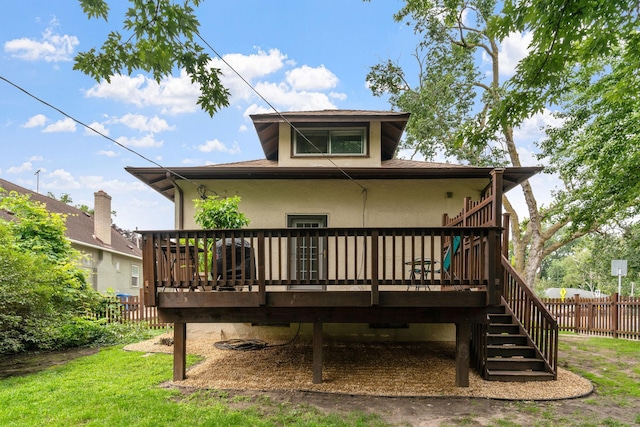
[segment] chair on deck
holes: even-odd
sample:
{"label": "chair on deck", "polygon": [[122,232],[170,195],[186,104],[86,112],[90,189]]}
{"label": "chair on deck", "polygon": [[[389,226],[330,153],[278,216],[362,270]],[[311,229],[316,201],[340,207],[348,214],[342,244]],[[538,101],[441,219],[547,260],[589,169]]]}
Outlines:
{"label": "chair on deck", "polygon": [[[457,278],[451,269],[452,255],[457,253],[459,249],[461,241],[461,236],[454,236],[452,240],[452,244],[447,247],[442,265],[442,269],[448,280],[452,280]],[[461,285],[453,284],[454,288],[461,290],[463,289]]]}
{"label": "chair on deck", "polygon": [[[431,290],[429,285],[425,282],[422,281],[438,261],[432,261],[427,259],[418,258],[414,260],[404,263],[411,266],[410,275],[411,284],[408,285],[407,290],[413,285],[417,291],[421,286],[425,286],[426,290]],[[442,269],[433,270],[434,273],[441,273],[442,270],[449,280],[455,279],[455,275],[451,276],[451,255],[456,254],[459,249],[461,241],[461,236],[453,236],[452,244],[448,246],[444,254],[444,258],[442,264]],[[463,290],[460,285],[452,284],[456,289]],[[421,280],[416,281],[417,277]]]}

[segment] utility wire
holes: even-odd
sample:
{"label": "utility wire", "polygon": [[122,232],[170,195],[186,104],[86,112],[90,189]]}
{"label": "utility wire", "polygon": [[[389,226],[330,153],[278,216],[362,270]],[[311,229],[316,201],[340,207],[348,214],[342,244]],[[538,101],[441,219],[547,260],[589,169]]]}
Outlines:
{"label": "utility wire", "polygon": [[327,159],[330,163],[349,179],[357,185],[366,193],[367,189],[351,176],[342,168],[338,165],[328,156],[323,152],[299,130],[271,103],[249,82],[214,49],[202,36],[197,30],[195,33],[202,42],[231,70],[262,100],[284,121],[299,135],[301,135],[309,144],[315,148],[317,152]]}
{"label": "utility wire", "polygon": [[57,107],[38,97],[15,83],[0,75],[0,80],[4,81],[32,98],[72,120],[76,123],[87,129],[108,140],[126,150],[177,177],[193,184],[197,187],[201,186],[201,184],[195,182],[168,168],[132,149],[99,131],[79,120]]}

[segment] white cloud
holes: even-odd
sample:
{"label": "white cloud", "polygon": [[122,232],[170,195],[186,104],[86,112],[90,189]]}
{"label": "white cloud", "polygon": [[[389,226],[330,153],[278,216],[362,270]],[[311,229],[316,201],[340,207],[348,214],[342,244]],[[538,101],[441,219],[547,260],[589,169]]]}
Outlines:
{"label": "white cloud", "polygon": [[109,136],[109,129],[105,127],[105,125],[101,123],[97,122],[92,122],[89,126],[91,129],[85,128],[85,135],[90,136],[100,136],[99,134],[91,130],[92,128],[93,129],[103,135],[108,136]]}
{"label": "white cloud", "polygon": [[47,126],[46,128],[41,131],[45,133],[71,132],[71,133],[76,131],[76,124],[73,120],[69,118],[65,118]]}
{"label": "white cloud", "polygon": [[275,83],[259,83],[255,86],[261,94],[273,104],[290,111],[306,111],[332,109],[337,109],[336,105],[330,100],[327,94],[321,92],[293,91],[284,83],[277,84]]}
{"label": "white cloud", "polygon": [[347,95],[343,93],[331,92],[330,91],[329,96],[332,98],[342,101],[346,99],[347,97]]}
{"label": "white cloud", "polygon": [[[333,91],[329,93],[324,92],[336,87],[339,79],[323,65],[313,67],[306,65],[288,70],[283,70],[288,67],[294,67],[295,63],[277,49],[272,49],[268,51],[260,50],[253,54],[245,55],[236,53],[225,55],[224,60],[213,58],[210,65],[222,71],[221,81],[231,94],[230,102],[235,104],[257,102],[259,96],[223,62],[228,63],[266,99],[280,110],[317,110],[337,108],[333,101],[346,99],[346,94]],[[198,110],[197,99],[200,94],[198,86],[191,83],[185,72],[181,71],[180,76],[164,78],[159,84],[140,74],[132,77],[126,76],[114,76],[110,83],[102,82],[93,86],[85,92],[85,96],[110,99],[142,107],[154,106],[160,108],[163,113],[173,114],[194,112]],[[156,132],[175,129],[159,118],[148,119],[140,115],[127,115],[120,118],[120,123],[145,132]],[[252,104],[245,112],[245,116],[256,109]],[[275,73],[284,71],[284,76]]]}
{"label": "white cloud", "polygon": [[35,155],[36,156],[31,156],[29,159],[29,161],[41,161],[45,159],[41,156]]}
{"label": "white cloud", "polygon": [[337,76],[327,69],[324,65],[314,68],[304,65],[303,66],[286,72],[286,80],[293,90],[300,90],[304,91],[309,90],[324,90],[334,88],[338,82]]}
{"label": "white cloud", "polygon": [[234,142],[231,147],[226,146],[225,144],[216,139],[213,140],[208,140],[203,144],[196,147],[199,151],[208,153],[211,152],[221,152],[233,154],[239,153],[240,149],[237,143],[238,142]]}
{"label": "white cloud", "polygon": [[38,115],[33,116],[26,121],[22,126],[22,127],[27,128],[31,128],[44,126],[47,121],[47,119],[45,115],[41,114],[36,114]]}
{"label": "white cloud", "polygon": [[191,83],[189,78],[183,70],[178,78],[172,76],[161,79],[160,84],[142,75],[131,76],[115,76],[111,78],[111,84],[104,81],[93,86],[85,92],[85,96],[114,100],[142,107],[152,106],[159,107],[163,114],[169,114],[190,113],[198,110],[197,99],[200,94],[198,86]]}
{"label": "white cloud", "polygon": [[72,60],[75,47],[80,43],[76,36],[64,35],[60,35],[55,32],[55,28],[58,24],[55,18],[50,23],[50,25],[44,32],[39,40],[27,38],[20,38],[7,41],[4,45],[4,50],[13,57],[29,61],[35,61],[42,60],[49,62],[71,61]]}
{"label": "white cloud", "polygon": [[[527,33],[510,33],[503,41],[499,49],[499,75],[506,77],[512,77],[515,73],[515,69],[520,60],[524,58],[527,55],[533,35],[530,31]],[[483,51],[483,59],[485,62],[489,62],[488,56]]]}
{"label": "white cloud", "polygon": [[50,189],[63,189],[67,190],[72,189],[78,189],[83,188],[81,181],[74,178],[72,174],[63,169],[58,169],[46,175],[46,179],[42,180],[44,188]]}
{"label": "white cloud", "polygon": [[155,140],[154,135],[152,134],[148,134],[140,138],[136,138],[122,137],[116,138],[117,142],[128,147],[146,148],[155,147],[159,147],[163,146],[164,142]]}
{"label": "white cloud", "polygon": [[111,150],[101,150],[96,153],[101,156],[112,157],[117,157],[118,155],[119,154]]}
{"label": "white cloud", "polygon": [[244,132],[248,131],[248,127],[244,124],[240,126],[238,131],[240,132]]}
{"label": "white cloud", "polygon": [[123,193],[135,191],[144,191],[148,189],[142,182],[137,181],[127,182],[115,179],[106,180],[105,177],[96,175],[88,175],[76,177],[69,172],[63,169],[57,169],[42,179],[42,186],[47,189],[63,190],[67,191],[71,189],[79,190],[84,189],[89,190],[93,192],[101,189],[112,195],[118,193]]}
{"label": "white cloud", "polygon": [[538,141],[545,138],[545,133],[544,128],[549,127],[556,127],[562,125],[562,120],[554,116],[552,111],[545,109],[541,113],[537,113],[533,116],[525,120],[522,125],[514,129],[514,139],[519,144],[523,141]]}
{"label": "white cloud", "polygon": [[32,171],[33,169],[32,163],[29,161],[23,163],[19,166],[11,167],[6,170],[6,173],[11,174],[15,174]]}
{"label": "white cloud", "polygon": [[174,130],[176,126],[170,126],[165,120],[155,116],[151,118],[138,114],[127,114],[119,118],[112,119],[112,123],[120,123],[132,129],[138,130],[142,132],[147,132],[156,133],[169,130]]}
{"label": "white cloud", "polygon": [[245,110],[244,115],[245,117],[249,117],[251,115],[258,114],[262,114],[273,113],[273,109],[261,106],[260,106],[254,103],[247,108]]}
{"label": "white cloud", "polygon": [[255,96],[254,92],[250,88],[236,73],[237,72],[248,82],[253,84],[256,79],[272,74],[283,68],[286,62],[287,56],[283,54],[277,49],[272,49],[267,52],[260,50],[255,54],[245,55],[236,53],[224,55],[222,60],[218,58],[211,59],[211,66],[222,70],[221,82],[230,92],[232,96],[232,101],[244,100],[248,100]]}

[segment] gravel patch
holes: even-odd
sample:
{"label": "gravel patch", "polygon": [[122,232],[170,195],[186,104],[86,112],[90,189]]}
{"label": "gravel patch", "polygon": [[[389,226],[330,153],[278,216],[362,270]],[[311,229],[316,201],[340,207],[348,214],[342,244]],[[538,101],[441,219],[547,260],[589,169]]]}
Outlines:
{"label": "gravel patch", "polygon": [[[297,342],[285,345],[271,343],[264,349],[252,351],[221,350],[215,347],[213,339],[199,336],[187,339],[187,353],[203,356],[206,360],[188,369],[186,380],[174,382],[175,386],[212,389],[252,390],[258,391],[275,390],[309,391],[355,395],[386,396],[422,396],[471,397],[516,400],[542,400],[565,399],[583,396],[593,392],[592,382],[559,367],[558,381],[505,383],[484,381],[475,371],[471,369],[468,388],[455,387],[455,343],[431,342],[407,343],[385,342],[368,343],[324,341],[323,384],[312,384],[312,348],[310,342]],[[130,345],[124,348],[130,351],[172,353],[171,335],[164,335],[143,342]]]}

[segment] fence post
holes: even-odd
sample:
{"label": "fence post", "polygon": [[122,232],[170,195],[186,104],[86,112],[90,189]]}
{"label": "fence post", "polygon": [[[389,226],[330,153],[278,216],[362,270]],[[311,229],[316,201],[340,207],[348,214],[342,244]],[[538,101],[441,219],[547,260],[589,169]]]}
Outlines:
{"label": "fence post", "polygon": [[614,293],[611,298],[611,320],[612,334],[613,338],[618,338],[618,332],[619,328],[618,321],[618,308],[619,295],[618,293]]}
{"label": "fence post", "polygon": [[579,333],[579,329],[581,324],[581,306],[579,301],[580,297],[577,295],[575,295],[574,298],[575,309],[574,310],[575,315],[574,322],[574,331],[575,333]]}

